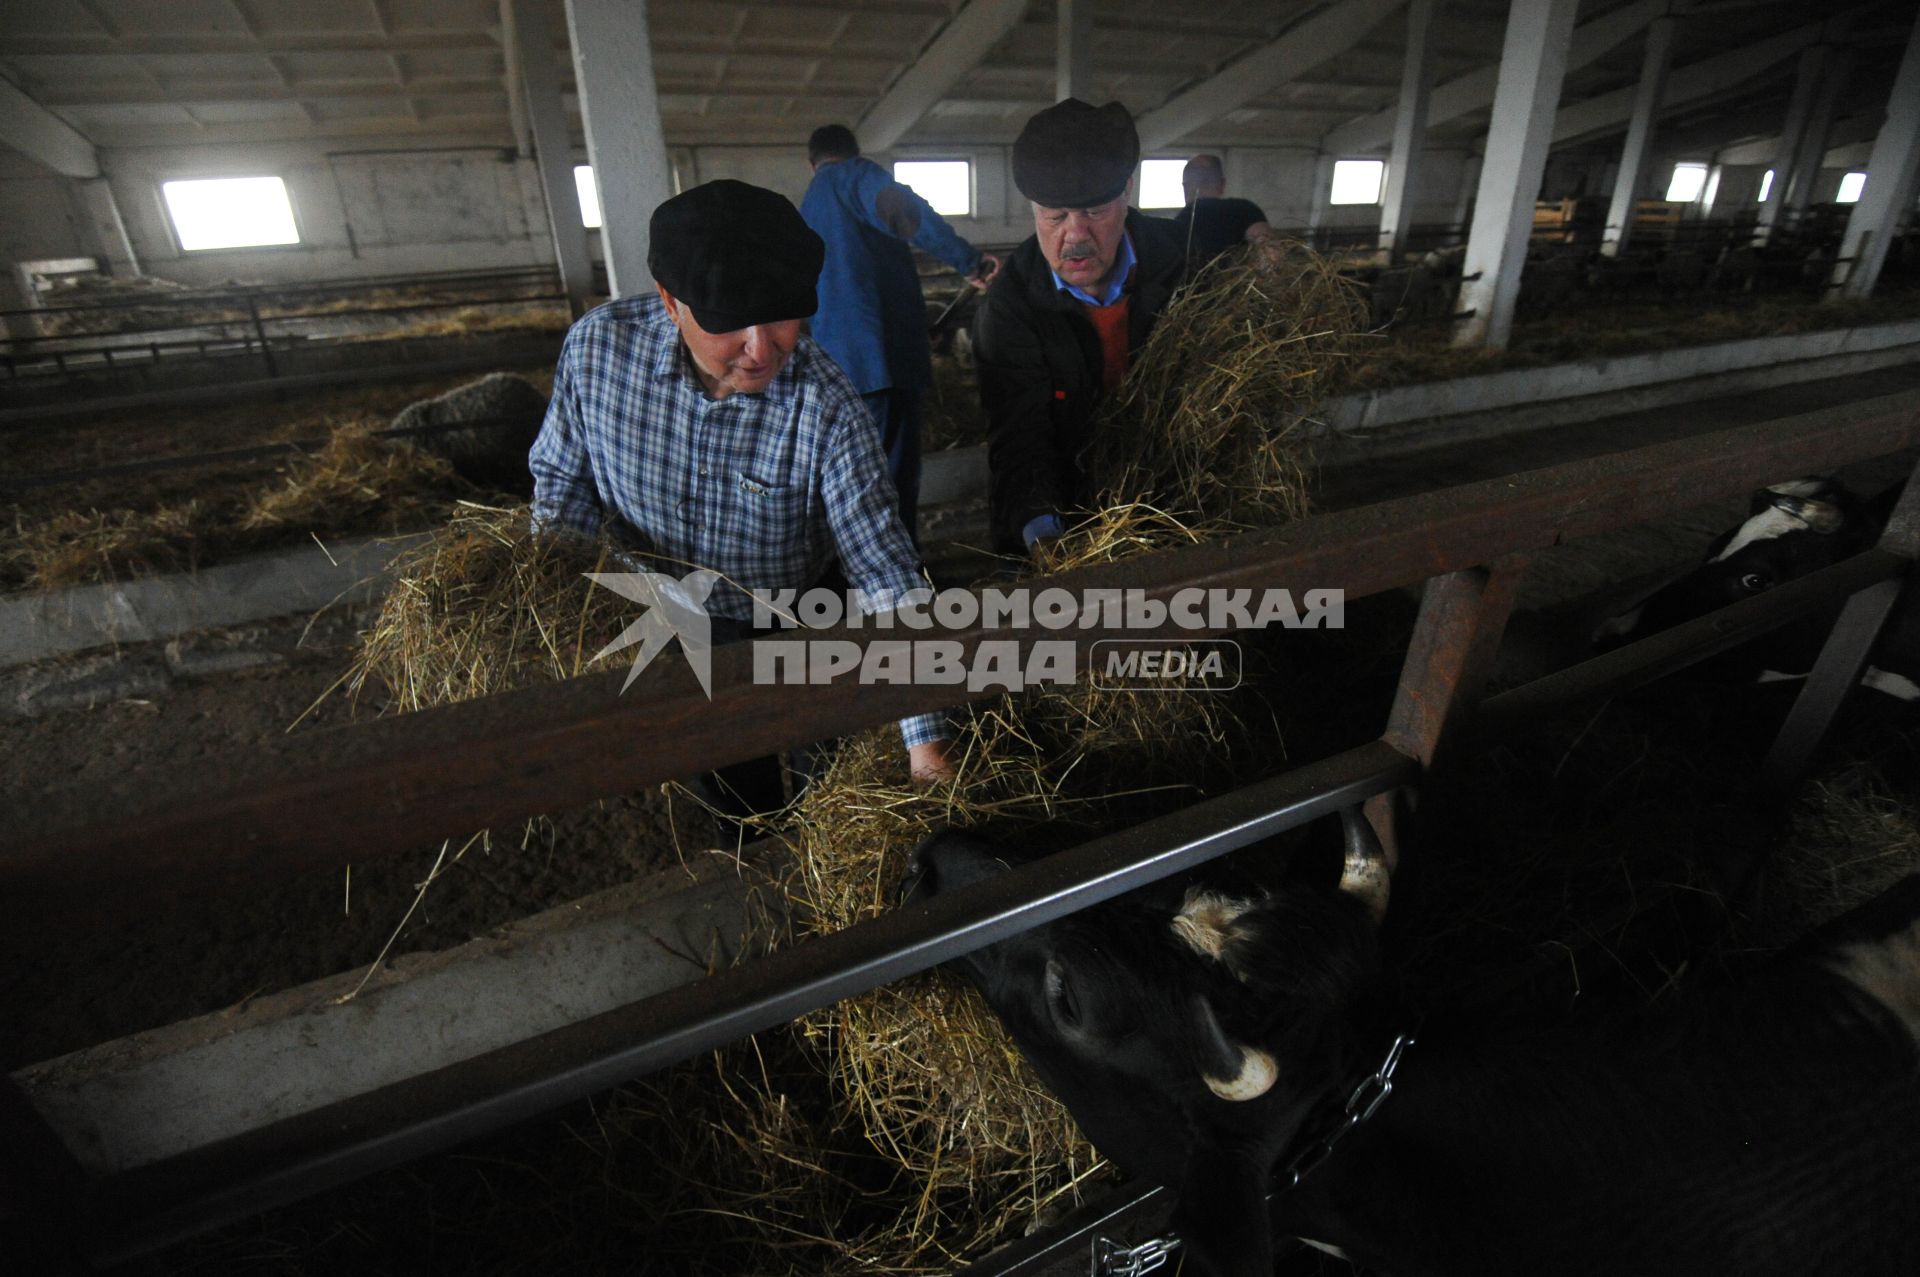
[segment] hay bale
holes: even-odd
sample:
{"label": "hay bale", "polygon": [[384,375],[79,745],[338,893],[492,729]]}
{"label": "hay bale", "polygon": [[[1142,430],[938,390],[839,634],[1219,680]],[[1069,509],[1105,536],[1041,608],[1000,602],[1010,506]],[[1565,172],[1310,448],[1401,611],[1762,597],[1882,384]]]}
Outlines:
{"label": "hay bale", "polygon": [[511,372],[496,372],[437,396],[411,404],[394,416],[390,429],[397,431],[418,431],[417,445],[429,454],[446,459],[457,473],[473,483],[531,495],[532,482],[527,456],[544,419],[549,400],[528,378]]}

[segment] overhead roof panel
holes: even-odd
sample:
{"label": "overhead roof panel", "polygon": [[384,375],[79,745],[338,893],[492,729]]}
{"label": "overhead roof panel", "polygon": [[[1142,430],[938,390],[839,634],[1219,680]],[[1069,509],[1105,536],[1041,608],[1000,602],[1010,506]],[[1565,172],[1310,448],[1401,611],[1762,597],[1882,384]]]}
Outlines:
{"label": "overhead roof panel", "polygon": [[[486,31],[500,24],[499,0],[381,0],[381,7],[392,30],[406,33],[440,31]],[[553,13],[549,19],[564,29],[564,14],[560,5],[552,5]],[[298,5],[302,0],[272,0],[277,4]]]}
{"label": "overhead roof panel", "polygon": [[228,0],[169,0],[165,3],[152,3],[148,0],[88,0],[87,8],[98,16],[110,34],[129,37],[155,35],[174,37],[213,35],[228,37],[247,37],[251,34],[248,22],[239,8]]}
{"label": "overhead roof panel", "polygon": [[207,124],[248,124],[281,121],[306,121],[310,118],[299,102],[290,100],[272,101],[226,102],[195,102],[189,109],[194,119]]}
{"label": "overhead roof panel", "polygon": [[320,2],[313,0],[236,0],[250,15],[254,27],[262,36],[332,34],[370,35],[382,32],[376,11],[384,11],[385,0],[379,5],[363,0],[358,3]]}
{"label": "overhead roof panel", "polygon": [[10,6],[6,19],[7,35],[16,36],[105,35],[105,30],[78,0],[41,0],[32,4],[16,3]]}

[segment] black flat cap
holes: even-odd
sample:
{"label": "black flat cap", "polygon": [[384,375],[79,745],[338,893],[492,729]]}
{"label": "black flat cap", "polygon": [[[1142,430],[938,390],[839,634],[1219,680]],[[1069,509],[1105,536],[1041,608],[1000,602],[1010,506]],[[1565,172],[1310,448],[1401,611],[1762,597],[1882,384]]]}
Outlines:
{"label": "black flat cap", "polygon": [[1129,111],[1117,101],[1098,108],[1078,99],[1068,98],[1031,116],[1013,146],[1012,163],[1015,184],[1022,194],[1035,203],[1054,208],[1084,208],[1106,203],[1121,195],[1138,162],[1140,151],[1137,131]]}
{"label": "black flat cap", "polygon": [[654,277],[673,297],[689,306],[700,327],[712,333],[729,332],[754,325],[810,317],[818,308],[816,284],[824,259],[824,243],[783,195],[728,178],[699,185],[658,205],[651,218],[648,266]]}

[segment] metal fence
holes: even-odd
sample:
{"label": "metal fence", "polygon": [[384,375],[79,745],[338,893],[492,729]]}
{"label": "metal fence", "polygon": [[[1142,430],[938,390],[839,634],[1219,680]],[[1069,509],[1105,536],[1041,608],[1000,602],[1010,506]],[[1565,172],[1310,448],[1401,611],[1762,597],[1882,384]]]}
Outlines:
{"label": "metal fence", "polygon": [[[1783,784],[1804,768],[1920,551],[1920,485],[1912,485],[1877,549],[1770,593],[1483,702],[1481,692],[1520,582],[1533,555],[1567,540],[1637,525],[1684,507],[1920,445],[1920,394],[1909,393],[1406,498],[1049,580],[1065,590],[1126,589],[1165,603],[1182,589],[1343,587],[1349,599],[1425,583],[1395,702],[1378,740],[1045,859],[998,879],[739,966],[684,987],[106,1180],[90,1180],[13,1085],[0,1086],[0,1117],[21,1212],[95,1261],[130,1255],[497,1129],[845,998],[1358,802],[1393,841],[1391,793],[1420,781],[1469,730],[1500,730],[1575,699],[1637,685],[1820,607],[1852,599],[1777,744],[1769,773]],[[657,662],[622,696],[619,674],[595,676],[279,743],[215,765],[125,781],[116,793],[53,791],[24,819],[0,865],[0,909],[69,914],[78,926],[107,926],[119,910],[161,908],[171,896],[238,889],[259,876],[392,854],[440,837],[507,822],[993,693],[927,686],[753,686],[750,654],[740,645],[714,652],[711,700],[680,665]],[[1096,1222],[1145,1200],[1138,1186],[971,1272],[1026,1273],[1059,1256]],[[1040,631],[972,629],[946,633],[971,655],[984,640],[1033,639]],[[870,643],[870,630],[821,636]],[[1087,641],[1120,633],[1088,628]]]}

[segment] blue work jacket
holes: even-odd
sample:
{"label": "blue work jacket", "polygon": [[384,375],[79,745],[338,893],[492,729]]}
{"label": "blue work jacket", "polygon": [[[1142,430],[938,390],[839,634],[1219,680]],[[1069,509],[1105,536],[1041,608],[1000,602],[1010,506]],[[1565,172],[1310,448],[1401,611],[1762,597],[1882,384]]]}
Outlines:
{"label": "blue work jacket", "polygon": [[930,386],[932,375],[926,308],[909,243],[965,275],[976,270],[981,255],[919,197],[871,160],[859,156],[820,166],[799,206],[803,217],[825,243],[825,260],[818,286],[819,309],[812,319],[812,338],[836,360],[862,395],[886,388],[914,389]]}

